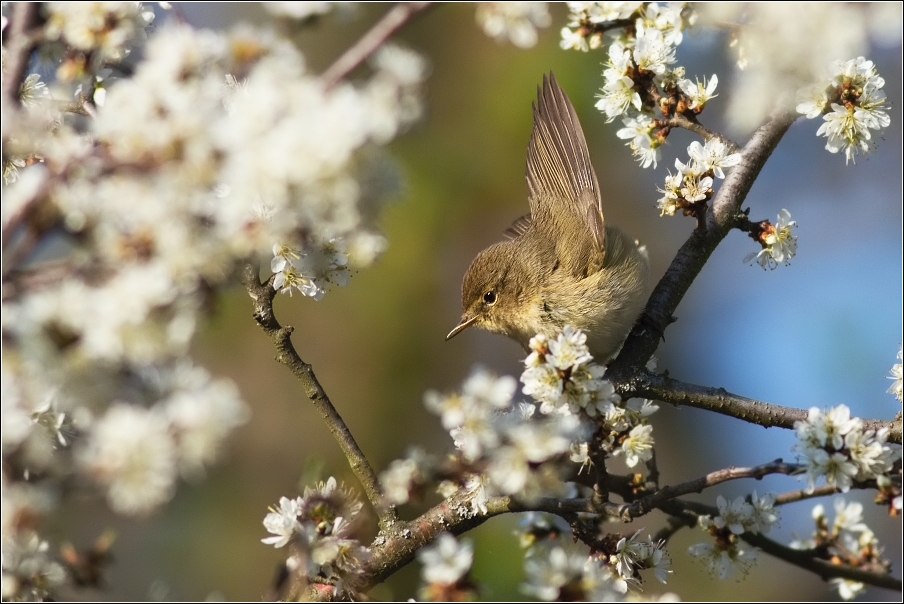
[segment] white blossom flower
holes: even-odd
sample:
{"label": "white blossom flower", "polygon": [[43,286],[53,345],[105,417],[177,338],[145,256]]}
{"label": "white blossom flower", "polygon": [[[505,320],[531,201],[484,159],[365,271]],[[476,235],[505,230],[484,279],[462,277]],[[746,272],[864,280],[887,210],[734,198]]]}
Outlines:
{"label": "white blossom flower", "polygon": [[786,209],[782,209],[779,213],[775,225],[768,225],[759,240],[763,246],[762,250],[750,254],[744,258],[744,263],[755,261],[764,268],[776,268],[780,263],[789,264],[791,259],[796,255],[797,247],[797,237],[793,235],[791,229],[796,226],[796,222],[790,219],[790,212]]}
{"label": "white blossom flower", "polygon": [[752,514],[750,523],[747,527],[748,531],[766,534],[770,532],[771,528],[779,521],[779,511],[774,507],[775,501],[775,493],[768,493],[762,497],[758,497],[755,490],[751,496]]}
{"label": "white blossom flower", "polygon": [[671,569],[671,559],[664,549],[665,541],[661,539],[658,543],[653,543],[651,538],[649,538],[650,545],[648,549],[648,554],[645,562],[647,567],[652,569],[657,580],[664,584],[667,583],[668,575],[674,573]]}
{"label": "white blossom flower", "polygon": [[699,176],[691,178],[685,177],[682,182],[682,186],[680,190],[681,196],[688,202],[693,203],[706,200],[712,193],[713,179],[708,176]]}
{"label": "white blossom flower", "polygon": [[808,119],[812,119],[822,115],[829,103],[825,85],[818,85],[804,89],[799,92],[799,102],[796,107],[796,111],[801,114],[805,115]]}
{"label": "white blossom flower", "polygon": [[864,430],[862,420],[851,418],[849,409],[843,404],[824,412],[815,407],[810,409],[807,420],[795,422],[798,440],[793,449],[805,457],[810,491],[820,477],[824,477],[828,484],[835,484],[844,492],[852,486],[854,480],[865,480],[876,477],[888,471],[901,454],[900,446],[891,446],[886,442],[887,430]]}
{"label": "white blossom flower", "polygon": [[697,166],[697,170],[704,172],[711,171],[716,178],[725,179],[724,169],[738,165],[741,161],[741,155],[737,153],[729,153],[728,145],[714,137],[707,140],[704,146],[697,141],[692,142],[688,149],[691,159]]}
{"label": "white blossom flower", "polygon": [[33,108],[41,106],[43,102],[50,98],[50,92],[45,83],[41,79],[40,74],[34,73],[25,77],[20,86],[19,93],[20,100],[25,107]]}
{"label": "white blossom flower", "polygon": [[633,468],[640,462],[652,459],[653,453],[653,440],[652,433],[653,427],[650,425],[638,425],[631,429],[628,435],[621,443],[621,448],[616,450],[613,454],[618,455],[623,454],[625,457],[625,462],[627,466]]}
{"label": "white blossom flower", "polygon": [[[648,28],[654,28],[662,34],[664,43],[673,46],[681,45],[685,24],[691,25],[695,22],[696,17],[692,10],[688,8],[688,4],[680,2],[670,2],[666,3],[646,3],[642,15],[638,21]],[[687,10],[687,22],[681,15]]]}
{"label": "white blossom flower", "polygon": [[453,584],[460,580],[469,570],[473,562],[473,543],[468,540],[459,541],[452,535],[448,533],[441,533],[431,546],[423,548],[417,552],[416,556],[423,566],[422,571],[422,579],[428,583]]}
{"label": "white blossom flower", "polygon": [[97,51],[101,57],[116,60],[122,59],[127,51],[127,44],[143,32],[143,28],[153,22],[154,12],[138,2],[98,2],[84,3],[52,2],[47,5],[48,20],[44,35],[51,39],[61,39],[74,47],[83,51]]}
{"label": "white blossom flower", "polygon": [[593,23],[603,23],[611,21],[621,20],[629,18],[642,6],[643,2],[629,2],[608,1],[604,2],[567,2],[574,16],[575,13],[584,12],[588,20]]}
{"label": "white blossom flower", "polygon": [[311,17],[328,13],[333,7],[334,2],[312,1],[277,1],[264,3],[264,8],[269,12],[274,15],[287,17],[299,20],[303,20]]}
{"label": "white blossom flower", "polygon": [[585,52],[589,51],[589,46],[586,37],[578,31],[574,31],[568,27],[563,27],[560,31],[560,48],[567,50],[573,49]]}
{"label": "white blossom flower", "polygon": [[727,550],[723,549],[712,543],[699,543],[688,547],[688,554],[700,558],[707,566],[711,574],[722,580],[730,579],[736,573],[746,574],[755,562],[756,558],[754,550],[743,549],[736,547]]}
{"label": "white blossom flower", "polygon": [[683,182],[683,176],[680,171],[673,175],[669,172],[664,181],[664,188],[658,190],[664,195],[657,202],[657,207],[660,211],[660,216],[668,215],[673,216],[680,207],[677,202],[682,198],[681,190]]}
{"label": "white blossom flower", "polygon": [[634,88],[634,81],[626,75],[607,79],[598,101],[595,106],[599,110],[607,115],[607,122],[611,122],[618,116],[626,113],[632,107],[638,111],[642,108],[640,95]]}
{"label": "white blossom flower", "polygon": [[828,582],[837,589],[840,597],[846,601],[854,599],[859,593],[865,589],[865,584],[848,579],[840,578],[834,578]]}
{"label": "white blossom flower", "polygon": [[558,598],[561,588],[578,580],[583,576],[585,564],[587,557],[573,552],[567,552],[564,548],[557,546],[540,556],[526,557],[524,564],[525,574],[527,581],[521,587],[523,592],[545,601],[552,601]]}
{"label": "white blossom flower", "polygon": [[63,567],[52,559],[48,542],[40,538],[36,532],[25,530],[15,534],[3,533],[2,594],[4,601],[45,601],[52,598],[56,589],[62,587],[66,582],[67,574]]}
{"label": "white blossom flower", "polygon": [[482,368],[477,368],[469,377],[464,384],[462,390],[463,396],[472,398],[477,404],[493,409],[505,409],[510,407],[517,387],[517,381],[510,376],[497,377]]}
{"label": "white blossom flower", "polygon": [[633,53],[634,62],[640,70],[648,71],[660,76],[665,74],[667,66],[675,62],[675,47],[671,44],[667,43],[661,30],[646,27],[638,30],[637,37]]}
{"label": "white blossom flower", "polygon": [[226,380],[212,380],[203,369],[195,367],[194,371],[199,373],[194,383],[178,389],[162,404],[177,446],[179,464],[185,474],[196,475],[215,460],[223,441],[231,431],[249,420],[249,412],[234,384]]}
{"label": "white blossom flower", "polygon": [[720,514],[713,519],[713,524],[718,528],[728,528],[733,534],[738,535],[743,534],[747,529],[746,527],[752,523],[754,519],[754,507],[742,497],[738,497],[730,503],[720,494],[717,499],[717,504]]}
{"label": "white blossom flower", "polygon": [[703,109],[708,101],[717,96],[715,90],[718,84],[718,77],[714,74],[708,81],[704,78],[703,83],[698,80],[694,82],[688,79],[681,79],[678,84],[683,93],[691,100],[690,109],[699,111]]}
{"label": "white blossom flower", "polygon": [[904,393],[902,393],[902,364],[900,361],[902,358],[902,350],[899,346],[899,351],[897,355],[899,362],[892,366],[889,371],[890,375],[888,379],[893,380],[891,385],[888,389],[886,393],[894,395],[899,402],[904,402]]}
{"label": "white blossom flower", "polygon": [[265,528],[274,535],[261,539],[264,544],[273,545],[276,549],[284,546],[297,534],[301,532],[301,525],[298,519],[301,512],[301,498],[290,499],[281,496],[278,509],[272,508],[263,521]]}

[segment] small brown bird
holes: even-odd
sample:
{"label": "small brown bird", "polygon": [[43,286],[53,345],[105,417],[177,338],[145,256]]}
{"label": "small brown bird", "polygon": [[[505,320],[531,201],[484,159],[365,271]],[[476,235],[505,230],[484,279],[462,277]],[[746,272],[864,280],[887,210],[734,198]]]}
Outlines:
{"label": "small brown bird", "polygon": [[599,362],[606,362],[616,353],[645,305],[649,267],[646,250],[616,227],[605,225],[598,182],[575,110],[553,75],[545,76],[534,109],[534,125],[528,149],[526,176],[529,194],[530,214],[520,218],[505,232],[509,239],[490,246],[475,257],[462,281],[462,321],[446,336],[447,340],[472,325],[513,338],[527,349],[529,340],[539,332],[551,338],[567,324],[585,331],[590,351]]}

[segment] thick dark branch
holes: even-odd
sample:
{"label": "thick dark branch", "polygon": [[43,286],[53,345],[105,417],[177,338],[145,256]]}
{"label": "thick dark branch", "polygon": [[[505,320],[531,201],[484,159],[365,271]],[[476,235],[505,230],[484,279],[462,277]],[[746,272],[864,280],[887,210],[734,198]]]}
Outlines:
{"label": "thick dark branch", "polygon": [[383,501],[376,475],[345,423],[333,405],[317,379],[311,366],[303,361],[295,350],[290,338],[293,328],[289,326],[284,327],[279,324],[273,312],[272,303],[276,292],[269,283],[261,283],[258,278],[258,269],[254,264],[248,263],[243,270],[242,282],[254,302],[254,317],[259,326],[268,334],[277,351],[276,360],[289,368],[301,383],[306,394],[320,414],[339,444],[349,463],[379,517],[381,530],[387,530],[398,521],[398,513],[394,506],[386,506]]}
{"label": "thick dark branch", "polygon": [[[2,100],[4,113],[14,108],[18,108],[19,102],[19,89],[26,76],[31,54],[36,44],[32,31],[38,20],[39,3],[21,2],[14,2],[10,4],[9,24],[3,33],[4,59],[4,71],[2,85]],[[5,115],[5,123],[10,116]],[[4,141],[6,128],[4,127]]]}
{"label": "thick dark branch", "polygon": [[[678,406],[683,405],[712,411],[747,421],[765,427],[777,427],[793,429],[795,422],[807,420],[808,410],[786,407],[759,401],[731,393],[722,388],[711,388],[683,382],[665,376],[644,371],[635,375],[629,380],[616,384],[619,393],[625,397],[638,397],[654,399]],[[871,430],[888,429],[887,441],[900,444],[902,440],[902,422],[891,420],[863,419],[864,428]]]}
{"label": "thick dark branch", "polygon": [[485,514],[472,509],[473,493],[463,489],[411,522],[396,525],[390,530],[381,534],[371,548],[372,555],[365,568],[364,575],[366,579],[361,589],[366,590],[383,581],[414,559],[415,554],[420,548],[433,542],[440,533],[445,532],[460,535],[482,524],[491,518],[504,514],[531,511],[542,511],[560,515],[567,515],[581,512],[592,513],[597,512],[589,499],[569,499],[543,498],[526,504],[510,497],[496,497],[488,499]]}
{"label": "thick dark branch", "polygon": [[647,304],[645,315],[660,328],[651,328],[647,322],[641,321],[636,324],[617,359],[610,365],[608,377],[616,381],[625,380],[638,368],[644,366],[655,350],[663,331],[681,300],[717,246],[737,222],[741,207],[752,185],[775,147],[797,116],[791,113],[781,113],[773,117],[756,131],[741,152],[742,162],[731,170],[714,197],[705,223],[698,226],[680,249],[669,268],[654,290]]}
{"label": "thick dark branch", "polygon": [[392,35],[403,26],[415,15],[430,6],[432,2],[402,2],[392,8],[369,30],[351,47],[343,54],[323,73],[322,77],[327,89],[331,88],[352,71],[372,54]]}

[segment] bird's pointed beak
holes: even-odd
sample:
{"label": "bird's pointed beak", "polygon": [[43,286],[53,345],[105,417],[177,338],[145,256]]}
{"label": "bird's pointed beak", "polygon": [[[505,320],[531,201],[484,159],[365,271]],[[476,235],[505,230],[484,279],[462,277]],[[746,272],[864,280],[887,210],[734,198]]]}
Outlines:
{"label": "bird's pointed beak", "polygon": [[452,330],[448,334],[445,339],[447,341],[474,323],[478,319],[479,315],[475,314],[474,316],[470,317],[466,315],[463,316],[459,324]]}

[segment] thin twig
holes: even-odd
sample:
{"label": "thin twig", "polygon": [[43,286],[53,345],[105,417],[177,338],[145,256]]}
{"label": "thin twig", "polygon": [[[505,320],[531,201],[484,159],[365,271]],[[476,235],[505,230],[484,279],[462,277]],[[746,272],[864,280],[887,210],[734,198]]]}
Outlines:
{"label": "thin twig", "polygon": [[327,89],[331,88],[363,62],[374,52],[393,34],[404,25],[416,14],[430,6],[432,2],[402,2],[393,7],[352,46],[335,61],[321,76]]}
{"label": "thin twig", "polygon": [[822,485],[815,488],[811,491],[804,489],[795,490],[780,494],[775,497],[774,505],[779,506],[802,501],[808,499],[827,496],[842,492],[836,485]]}
{"label": "thin twig", "polygon": [[672,128],[683,128],[701,136],[706,141],[716,138],[725,143],[731,153],[736,153],[741,151],[740,147],[735,143],[726,137],[716,132],[709,129],[698,121],[695,116],[690,116],[683,114],[675,114],[667,120],[668,126]]}
{"label": "thin twig", "polygon": [[665,502],[690,493],[700,493],[705,489],[723,482],[745,478],[753,478],[758,480],[767,475],[778,474],[792,475],[803,471],[803,465],[785,463],[781,459],[754,467],[728,468],[711,472],[699,478],[672,486],[666,486],[651,494],[631,503],[618,506],[618,517],[625,522],[629,522],[638,517],[645,515]]}
{"label": "thin twig", "polygon": [[276,319],[271,305],[276,292],[269,283],[261,283],[258,278],[258,268],[249,262],[243,269],[242,282],[254,302],[254,317],[260,327],[267,333],[277,350],[276,360],[287,366],[300,381],[308,397],[322,417],[343,451],[352,470],[360,482],[370,502],[378,514],[381,530],[386,531],[399,521],[398,512],[394,506],[387,506],[383,501],[376,475],[347,426],[335,408],[314,374],[312,366],[304,362],[295,350],[290,338],[293,328],[289,326],[282,327]]}
{"label": "thin twig", "polygon": [[[666,376],[642,371],[636,374],[628,381],[615,384],[620,394],[625,397],[640,397],[654,399],[678,406],[687,406],[708,410],[740,419],[765,427],[777,427],[793,429],[795,422],[808,420],[808,410],[786,407],[751,399],[729,392],[722,388],[711,388],[683,382]],[[862,419],[864,429],[877,431],[884,428],[888,430],[887,440],[898,444],[902,443],[902,429],[901,422],[893,420]]]}

